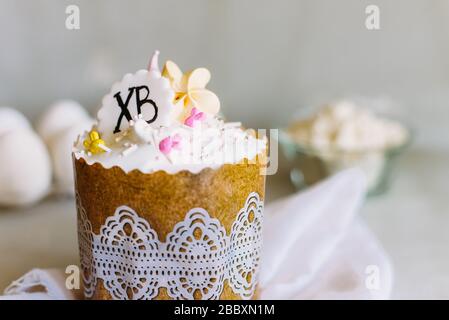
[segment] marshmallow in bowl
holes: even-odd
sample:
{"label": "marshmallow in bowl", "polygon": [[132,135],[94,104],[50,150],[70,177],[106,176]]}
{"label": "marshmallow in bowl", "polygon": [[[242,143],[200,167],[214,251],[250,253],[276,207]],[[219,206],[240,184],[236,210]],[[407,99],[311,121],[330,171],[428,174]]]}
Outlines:
{"label": "marshmallow in bowl", "polygon": [[311,147],[320,150],[336,150],[352,152],[372,150],[383,150],[401,145],[407,140],[407,131],[405,127],[399,123],[392,120],[379,117],[369,110],[361,108],[348,101],[342,101],[337,103],[326,106],[316,114],[310,118],[296,122],[289,128],[289,134],[297,143]]}
{"label": "marshmallow in bowl", "polygon": [[309,165],[308,169],[303,169],[303,174],[308,177],[307,181],[318,181],[323,175],[328,176],[344,169],[357,167],[365,173],[369,190],[375,193],[382,182],[383,173],[386,167],[388,151],[397,147],[403,146],[408,141],[408,130],[401,124],[395,121],[381,117],[366,109],[360,107],[349,101],[343,101],[328,105],[309,118],[295,122],[288,129],[289,137],[300,146],[308,148],[311,153],[304,152]]}

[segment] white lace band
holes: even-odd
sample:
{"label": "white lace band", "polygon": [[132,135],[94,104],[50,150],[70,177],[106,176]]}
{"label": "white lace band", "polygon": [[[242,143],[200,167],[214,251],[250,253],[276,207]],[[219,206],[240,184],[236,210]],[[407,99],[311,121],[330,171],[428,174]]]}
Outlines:
{"label": "white lace band", "polygon": [[159,241],[157,234],[146,220],[142,218],[132,209],[126,206],[117,207],[114,215],[107,218],[98,235],[93,233],[91,224],[78,197],[78,223],[79,243],[85,293],[88,298],[93,296],[98,279],[102,280],[104,286],[114,299],[152,299],[157,296],[160,288],[166,288],[169,296],[174,299],[193,299],[199,295],[202,299],[219,299],[226,279],[233,292],[243,299],[252,299],[257,282],[262,240],[263,200],[254,192],[248,195],[244,208],[239,211],[229,236],[219,220],[210,217],[207,211],[201,208],[190,209],[183,221],[176,224],[172,232],[167,235],[166,242]]}

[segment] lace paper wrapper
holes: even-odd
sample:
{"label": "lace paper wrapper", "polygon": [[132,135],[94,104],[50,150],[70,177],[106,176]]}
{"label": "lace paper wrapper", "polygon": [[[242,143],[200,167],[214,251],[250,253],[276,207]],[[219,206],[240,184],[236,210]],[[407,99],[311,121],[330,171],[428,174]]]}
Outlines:
{"label": "lace paper wrapper", "polygon": [[217,170],[204,170],[198,174],[184,172],[173,175],[162,172],[144,174],[135,171],[127,174],[118,168],[105,169],[99,165],[88,165],[82,160],[75,160],[78,218],[79,244],[85,295],[88,299],[253,299],[257,286],[262,239],[263,203],[265,178],[259,174],[259,166],[255,164],[241,165],[225,165]]}

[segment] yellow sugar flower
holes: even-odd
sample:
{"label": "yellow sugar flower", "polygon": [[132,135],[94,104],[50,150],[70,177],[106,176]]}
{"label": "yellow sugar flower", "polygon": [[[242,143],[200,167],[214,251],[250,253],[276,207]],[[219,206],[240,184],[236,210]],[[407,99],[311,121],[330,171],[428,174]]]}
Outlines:
{"label": "yellow sugar flower", "polygon": [[91,152],[92,154],[96,154],[104,152],[109,150],[106,146],[104,141],[100,138],[100,136],[98,132],[94,130],[92,130],[84,141],[83,144],[87,151]]}
{"label": "yellow sugar flower", "polygon": [[214,115],[217,114],[220,108],[220,102],[217,96],[212,92],[206,89],[205,88],[211,77],[210,72],[204,68],[198,68],[183,74],[179,67],[173,61],[167,61],[163,69],[162,74],[164,77],[168,78],[175,93],[174,103],[177,104],[182,102],[185,108],[196,108],[203,112]]}

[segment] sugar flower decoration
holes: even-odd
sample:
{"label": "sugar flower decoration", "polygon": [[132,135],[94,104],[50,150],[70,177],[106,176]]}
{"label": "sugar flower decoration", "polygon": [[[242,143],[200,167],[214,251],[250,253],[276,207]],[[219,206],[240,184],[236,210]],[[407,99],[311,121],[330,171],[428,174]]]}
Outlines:
{"label": "sugar flower decoration", "polygon": [[162,76],[168,78],[175,93],[174,104],[183,103],[185,108],[194,107],[203,112],[214,115],[217,114],[220,108],[220,102],[217,96],[212,92],[206,89],[205,88],[211,77],[210,72],[204,68],[198,68],[184,74],[175,63],[171,61],[167,61],[162,72]]}
{"label": "sugar flower decoration", "polygon": [[205,119],[205,115],[202,111],[201,113],[197,108],[192,108],[190,115],[190,116],[187,117],[184,123],[186,125],[190,127],[194,127],[196,122],[198,121],[202,121]]}
{"label": "sugar flower decoration", "polygon": [[162,153],[166,155],[170,153],[173,149],[177,149],[178,150],[180,149],[181,137],[178,133],[172,137],[170,136],[165,138],[161,140],[159,144],[159,148]]}
{"label": "sugar flower decoration", "polygon": [[104,152],[108,152],[111,150],[110,149],[106,147],[105,142],[101,139],[99,134],[97,131],[93,130],[89,132],[88,137],[84,140],[83,144],[87,151],[91,152],[92,154],[96,154]]}

